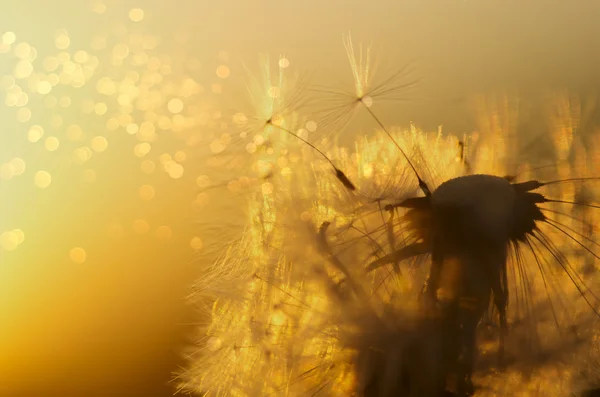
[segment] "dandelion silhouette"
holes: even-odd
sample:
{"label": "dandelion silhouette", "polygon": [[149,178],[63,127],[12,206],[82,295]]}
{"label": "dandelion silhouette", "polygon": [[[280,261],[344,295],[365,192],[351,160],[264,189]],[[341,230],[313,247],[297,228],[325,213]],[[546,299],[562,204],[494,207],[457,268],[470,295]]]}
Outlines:
{"label": "dandelion silhouette", "polygon": [[[576,377],[563,368],[577,368],[576,357],[594,344],[590,325],[596,322],[595,274],[582,276],[569,250],[583,248],[590,257],[598,258],[591,244],[579,230],[589,223],[548,205],[571,205],[593,209],[597,205],[569,200],[567,186],[597,181],[580,175],[575,167],[568,169],[569,176],[544,183],[533,179],[533,172],[508,179],[486,175],[464,180],[464,151],[457,162],[456,139],[417,130],[397,131],[385,127],[372,110],[373,100],[406,87],[387,83],[369,90],[371,52],[355,54],[350,39],[345,42],[355,80],[355,94],[345,96],[329,89],[326,93],[338,98],[336,105],[324,110],[318,127],[339,128],[349,123],[356,108],[362,106],[378,125],[378,135],[356,141],[354,155],[335,145],[326,152],[284,126],[285,119],[267,112],[265,126],[295,139],[286,141],[286,150],[299,156],[288,174],[274,174],[272,187],[254,192],[249,206],[250,216],[247,231],[196,284],[192,298],[202,303],[210,318],[190,356],[189,366],[179,377],[181,389],[218,396],[318,395],[403,396],[427,396],[451,390],[464,392],[456,366],[464,363],[460,327],[450,326],[444,309],[436,316],[425,310],[419,298],[429,272],[431,233],[429,208],[424,199],[477,207],[482,199],[500,204],[513,199],[520,203],[507,216],[492,206],[484,207],[478,218],[466,218],[488,233],[501,235],[505,223],[513,222],[514,232],[506,242],[512,247],[501,283],[512,302],[506,308],[510,331],[504,343],[504,368],[499,368],[494,358],[500,330],[490,329],[495,337],[479,343],[480,357],[473,372],[479,395],[520,393],[532,386],[556,396],[575,387]],[[480,138],[467,161],[473,173],[503,170],[506,164],[501,141]],[[345,170],[357,194],[350,194],[344,181],[340,184],[327,177],[328,166]],[[447,265],[439,289],[450,288],[453,277],[472,277],[455,272]],[[456,181],[431,189],[419,176],[428,173],[431,180]],[[550,383],[558,372],[565,378],[560,386]],[[555,186],[554,197],[536,193]],[[489,310],[499,309],[497,291],[493,290],[494,302]],[[325,159],[322,166],[312,158],[315,152]],[[480,250],[467,241],[467,252]],[[465,137],[462,148],[477,139]],[[473,305],[469,299],[459,299],[460,305]],[[486,299],[478,303],[488,310]],[[460,216],[451,219],[460,226]],[[262,161],[260,154],[253,161]]]}

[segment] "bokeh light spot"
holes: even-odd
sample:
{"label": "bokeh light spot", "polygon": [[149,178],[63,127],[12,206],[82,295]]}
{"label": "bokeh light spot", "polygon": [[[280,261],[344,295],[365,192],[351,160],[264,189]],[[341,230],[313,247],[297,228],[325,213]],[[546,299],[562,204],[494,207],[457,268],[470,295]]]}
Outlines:
{"label": "bokeh light spot", "polygon": [[103,14],[106,12],[107,8],[106,4],[101,1],[95,1],[92,5],[92,11],[97,14]]}
{"label": "bokeh light spot", "polygon": [[147,174],[151,174],[154,172],[156,165],[155,167],[155,163],[149,160],[146,160],[141,163],[141,171]]}
{"label": "bokeh light spot", "polygon": [[255,144],[251,142],[246,145],[246,151],[251,154],[256,152],[257,148],[256,144]]}
{"label": "bokeh light spot", "polygon": [[55,57],[51,56],[44,58],[42,65],[45,70],[49,72],[52,72],[56,70],[59,66],[59,60]]}
{"label": "bokeh light spot", "polygon": [[211,142],[210,147],[211,151],[216,154],[223,152],[225,150],[225,146],[220,140],[216,140]]}
{"label": "bokeh light spot", "polygon": [[16,65],[14,69],[14,76],[18,79],[23,79],[28,78],[32,74],[34,69],[32,63],[27,60],[20,60]]}
{"label": "bokeh light spot", "polygon": [[7,45],[11,45],[15,43],[16,41],[16,35],[14,32],[8,31],[9,32],[5,32],[2,36],[2,43]]}
{"label": "bokeh light spot", "polygon": [[[14,104],[18,107],[22,107],[27,105],[29,101],[29,97],[27,93],[23,92],[20,92],[16,98],[16,103]],[[22,122],[28,121],[31,116],[31,110],[27,108],[22,108],[18,110],[17,115],[17,119]],[[28,116],[25,115],[28,114]],[[25,119],[25,121],[22,120]]]}
{"label": "bokeh light spot", "polygon": [[197,195],[194,204],[195,207],[202,207],[207,205],[210,201],[210,197],[206,192],[202,192]]}
{"label": "bokeh light spot", "polygon": [[131,21],[135,22],[139,22],[143,20],[144,16],[144,12],[142,9],[138,8],[134,8],[129,11],[129,17]]}
{"label": "bokeh light spot", "polygon": [[172,162],[172,158],[170,154],[168,153],[164,153],[159,156],[159,160],[162,164],[166,164]]}
{"label": "bokeh light spot", "polygon": [[7,251],[11,251],[15,250],[18,246],[19,244],[19,240],[17,234],[12,231],[7,231],[0,234],[0,247]]}
{"label": "bokeh light spot", "polygon": [[162,225],[158,227],[155,232],[155,235],[158,239],[163,240],[169,240],[172,236],[172,230],[167,226]]}
{"label": "bokeh light spot", "polygon": [[91,169],[85,169],[83,172],[83,178],[82,176],[83,181],[88,183],[92,183],[96,181],[96,177],[97,175],[95,170]]}
{"label": "bokeh light spot", "polygon": [[83,131],[79,125],[71,125],[67,128],[66,132],[67,138],[72,141],[78,141],[82,139],[84,134],[83,135]]}
{"label": "bokeh light spot", "polygon": [[114,131],[118,129],[120,125],[118,120],[114,119],[116,118],[112,118],[106,121],[106,128],[110,131]]}
{"label": "bokeh light spot", "polygon": [[176,152],[174,156],[175,161],[182,162],[183,162],[186,160],[187,156],[185,152],[180,150]]}
{"label": "bokeh light spot", "polygon": [[16,158],[11,159],[9,163],[13,167],[14,175],[18,176],[23,174],[24,173],[26,168],[26,164],[24,160],[16,157]]}
{"label": "bokeh light spot", "polygon": [[147,155],[151,150],[151,146],[148,142],[143,142],[138,144],[134,147],[134,154],[138,157],[143,157]]}
{"label": "bokeh light spot", "polygon": [[51,174],[48,172],[43,170],[37,172],[34,177],[34,183],[37,187],[42,189],[46,188],[51,184],[52,180]]}
{"label": "bokeh light spot", "polygon": [[64,50],[70,47],[70,39],[68,34],[65,30],[61,30],[56,33],[55,38],[55,45],[57,49]]}
{"label": "bokeh light spot", "polygon": [[[118,61],[120,61],[124,59],[128,56],[130,52],[130,48],[125,44],[123,43],[119,43],[113,47],[112,54],[114,58]],[[119,65],[114,65],[117,66]]]}
{"label": "bokeh light spot", "polygon": [[12,232],[15,236],[16,235],[18,242],[19,245],[23,243],[25,238],[25,236],[24,232],[20,229],[16,229],[12,230]]}
{"label": "bokeh light spot", "polygon": [[147,221],[146,221],[142,219],[139,219],[134,221],[133,226],[133,231],[136,233],[141,234],[145,234],[149,232],[150,227]]}
{"label": "bokeh light spot", "polygon": [[289,67],[290,63],[288,59],[284,57],[281,57],[279,61],[279,65],[281,68],[285,68]]}
{"label": "bokeh light spot", "polygon": [[291,176],[292,174],[292,169],[289,167],[283,167],[280,172],[282,176],[287,177]]}
{"label": "bokeh light spot", "polygon": [[285,313],[280,310],[276,310],[271,316],[270,319],[270,323],[274,325],[279,326],[283,325],[285,323],[286,317]]}
{"label": "bokeh light spot", "polygon": [[138,134],[141,139],[142,140],[146,140],[148,141],[152,139],[155,135],[156,128],[155,127],[153,123],[146,121],[139,126],[139,129]]}
{"label": "bokeh light spot", "polygon": [[79,247],[75,247],[70,250],[69,254],[70,258],[74,263],[78,264],[82,264],[86,261],[87,257],[87,253],[86,252],[83,248]]}
{"label": "bokeh light spot", "polygon": [[180,113],[183,109],[184,105],[182,100],[178,98],[174,98],[169,101],[167,106],[169,111],[170,112],[176,114],[176,113]]}
{"label": "bokeh light spot", "polygon": [[206,175],[201,175],[196,179],[196,183],[198,187],[202,189],[208,187],[210,184],[210,180],[208,176]]}
{"label": "bokeh light spot", "polygon": [[50,82],[48,81],[42,81],[38,83],[37,89],[40,94],[45,95],[51,92],[52,88],[52,86]]}
{"label": "bokeh light spot", "polygon": [[136,134],[139,130],[139,126],[137,124],[133,123],[129,123],[126,127],[126,130],[128,134],[132,135]]}
{"label": "bokeh light spot", "polygon": [[184,167],[179,164],[172,162],[168,167],[167,171],[170,177],[174,179],[178,179],[182,177],[184,172]]}
{"label": "bokeh light spot", "polygon": [[60,98],[58,102],[61,107],[65,108],[70,106],[71,104],[71,98],[67,96],[64,96]]}
{"label": "bokeh light spot", "polygon": [[246,123],[247,123],[248,120],[246,115],[243,113],[239,112],[239,113],[234,114],[233,118],[233,122],[238,125],[242,125]]}
{"label": "bokeh light spot", "polygon": [[155,194],[155,189],[150,185],[142,185],[139,190],[139,195],[142,200],[147,201],[151,200],[154,198]]}
{"label": "bokeh light spot", "polygon": [[228,66],[224,65],[217,66],[216,73],[218,77],[223,79],[227,78],[230,74],[230,70]]}
{"label": "bokeh light spot", "polygon": [[60,142],[57,137],[52,137],[54,136],[46,138],[45,142],[45,146],[46,150],[50,151],[54,151],[58,149]]}
{"label": "bokeh light spot", "polygon": [[190,242],[190,247],[194,250],[199,250],[203,248],[203,243],[201,238],[196,236],[197,237],[193,237]]}
{"label": "bokeh light spot", "polygon": [[217,337],[210,337],[207,341],[206,346],[209,351],[214,352],[220,349],[222,345],[221,339]]}
{"label": "bokeh light spot", "polygon": [[84,146],[78,148],[74,150],[73,155],[73,160],[78,164],[82,164],[86,162],[91,159],[92,155],[92,150],[88,147]]}
{"label": "bokeh light spot", "polygon": [[253,143],[257,146],[259,146],[263,144],[265,140],[263,135],[259,134],[256,134],[253,139]]}
{"label": "bokeh light spot", "polygon": [[14,49],[14,55],[18,58],[23,59],[28,58],[32,50],[31,46],[27,43],[26,42],[22,42],[18,44],[17,44]]}
{"label": "bokeh light spot", "polygon": [[43,136],[44,132],[43,128],[39,125],[35,125],[31,126],[28,132],[28,141],[32,143],[38,142]]}
{"label": "bokeh light spot", "polygon": [[108,145],[108,143],[107,139],[103,136],[97,136],[92,139],[91,144],[92,149],[98,153],[103,152],[107,149]]}

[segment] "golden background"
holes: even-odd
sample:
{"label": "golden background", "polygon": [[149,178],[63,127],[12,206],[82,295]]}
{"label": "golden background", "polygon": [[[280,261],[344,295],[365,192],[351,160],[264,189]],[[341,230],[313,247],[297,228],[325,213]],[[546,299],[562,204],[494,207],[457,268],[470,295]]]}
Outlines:
{"label": "golden background", "polygon": [[501,2],[477,1],[109,1],[40,1],[4,2],[0,15],[0,396],[165,396],[173,394],[172,375],[183,364],[181,351],[194,337],[195,310],[185,304],[189,286],[238,229],[242,212],[226,190],[200,191],[203,187],[251,172],[244,169],[222,169],[209,161],[231,127],[231,118],[244,92],[242,63],[258,65],[258,54],[284,55],[296,69],[312,73],[319,81],[337,83],[339,69],[347,67],[341,40],[343,32],[382,48],[386,64],[417,59],[416,73],[423,79],[413,99],[395,105],[383,116],[402,126],[411,121],[428,130],[443,124],[446,131],[459,135],[473,130],[478,122],[466,99],[472,95],[519,88],[519,95],[534,98],[546,89],[568,88],[584,95],[597,85],[600,67],[600,3],[589,1]]}

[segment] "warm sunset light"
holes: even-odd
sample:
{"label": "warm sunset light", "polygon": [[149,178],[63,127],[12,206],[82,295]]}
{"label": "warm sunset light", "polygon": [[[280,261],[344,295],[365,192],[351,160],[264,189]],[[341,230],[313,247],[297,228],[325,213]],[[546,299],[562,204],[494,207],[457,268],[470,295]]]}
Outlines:
{"label": "warm sunset light", "polygon": [[481,2],[473,1],[395,2],[167,1],[34,0],[3,7],[0,19],[0,397],[165,397],[179,394],[210,397],[319,396],[345,397],[510,396],[571,396],[599,389],[600,246],[596,237],[600,189],[600,55],[600,7],[594,2]]}

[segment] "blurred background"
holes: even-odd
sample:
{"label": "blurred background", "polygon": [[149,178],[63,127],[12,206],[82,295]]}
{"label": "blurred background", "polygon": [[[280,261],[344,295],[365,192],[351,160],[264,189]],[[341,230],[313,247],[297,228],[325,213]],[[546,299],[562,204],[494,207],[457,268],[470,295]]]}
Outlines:
{"label": "blurred background", "polygon": [[227,146],[233,133],[232,118],[246,93],[244,83],[247,74],[242,64],[259,68],[259,54],[269,54],[274,61],[283,57],[295,71],[312,76],[317,83],[337,85],[340,75],[351,77],[341,36],[351,31],[353,39],[373,44],[383,64],[397,68],[414,59],[413,73],[421,82],[406,100],[392,105],[381,116],[386,122],[405,126],[412,122],[426,130],[442,129],[457,136],[490,127],[503,103],[525,112],[516,131],[536,138],[552,132],[548,120],[565,116],[545,112],[549,98],[567,107],[578,129],[595,130],[599,120],[595,97],[600,81],[600,3],[591,1],[360,1],[356,0],[256,1],[73,0],[4,2],[0,12],[0,396],[169,396],[175,392],[170,380],[184,362],[183,349],[194,340],[196,314],[184,298],[205,264],[213,260],[238,232],[245,214],[234,194],[237,188],[201,190],[252,172],[233,162],[245,151]]}

